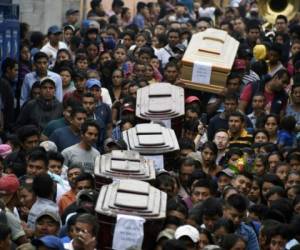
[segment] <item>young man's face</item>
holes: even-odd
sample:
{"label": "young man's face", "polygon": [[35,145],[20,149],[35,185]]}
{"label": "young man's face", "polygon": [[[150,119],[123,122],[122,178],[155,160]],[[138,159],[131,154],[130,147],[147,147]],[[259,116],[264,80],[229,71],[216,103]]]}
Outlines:
{"label": "young man's face", "polygon": [[28,151],[38,146],[40,139],[38,135],[33,135],[28,137],[27,137],[22,144],[23,149],[26,151]]}
{"label": "young man's face", "polygon": [[76,189],[76,195],[79,191],[83,190],[93,189],[91,188],[93,188],[91,183],[90,180],[83,180],[76,183],[75,191]]}
{"label": "young man's face", "polygon": [[35,63],[35,66],[38,73],[43,75],[47,74],[48,65],[48,61],[47,58],[41,57],[43,58],[39,58]]}
{"label": "young man's face", "polygon": [[81,71],[87,70],[88,66],[88,60],[86,59],[80,59],[82,60],[78,60],[76,63],[76,67],[80,70],[83,70]]}
{"label": "young man's face", "polygon": [[244,123],[243,125],[243,123],[240,118],[241,117],[234,116],[230,116],[229,119],[228,123],[229,129],[230,132],[234,134],[236,134],[242,131]]}
{"label": "young man's face", "polygon": [[188,182],[189,178],[192,174],[194,170],[194,166],[192,165],[182,165],[180,169],[179,178],[181,185],[186,186]]}
{"label": "young man's face", "polygon": [[239,92],[240,88],[240,78],[236,77],[238,78],[233,78],[228,80],[227,85],[228,92],[233,93]]}
{"label": "young man's face", "polygon": [[85,89],[86,79],[82,78],[78,78],[76,79],[75,80],[75,86],[77,91],[81,93],[83,93]]}
{"label": "young man's face", "polygon": [[203,202],[204,201],[210,197],[211,197],[211,194],[209,188],[205,187],[195,187],[192,192],[191,199],[193,204],[195,204],[199,202]]}
{"label": "young man's face", "polygon": [[79,168],[73,168],[69,170],[67,174],[68,180],[69,183],[71,187],[74,187],[75,181],[76,177],[80,175],[81,173],[81,169]]}
{"label": "young man's face", "polygon": [[277,32],[281,32],[285,33],[287,29],[287,24],[285,20],[280,18],[278,19],[277,19],[275,24],[276,30]]}
{"label": "young man's face", "polygon": [[47,172],[47,166],[46,166],[44,161],[40,160],[34,160],[36,161],[30,160],[29,160],[27,164],[26,173],[29,177],[30,176],[34,177],[41,174],[46,174]]}
{"label": "young man's face", "polygon": [[178,72],[176,68],[177,67],[168,67],[165,69],[164,76],[164,77],[167,82],[171,82],[171,83],[175,82],[178,76]]}
{"label": "young man's face", "polygon": [[229,141],[229,136],[226,132],[220,131],[221,132],[217,132],[214,137],[214,142],[216,143],[218,150],[224,150],[226,148]]}
{"label": "young man's face", "polygon": [[252,102],[252,108],[255,110],[263,110],[265,106],[265,100],[264,96],[254,96]]}
{"label": "young man's face", "polygon": [[245,195],[248,195],[250,191],[252,185],[252,181],[250,179],[243,175],[238,175],[232,182],[233,186],[241,193]]}
{"label": "young man's face", "polygon": [[52,235],[56,236],[58,233],[60,227],[58,223],[51,217],[47,215],[46,215],[42,217],[38,219],[38,220],[36,223],[35,236],[38,238],[42,237],[46,235]]}
{"label": "young man's face", "polygon": [[180,37],[178,32],[170,32],[168,36],[168,42],[170,47],[173,48],[178,44],[179,44],[180,40]]}
{"label": "young man's face", "polygon": [[218,181],[218,187],[221,192],[222,192],[227,185],[230,185],[231,181],[231,178],[224,174],[223,174],[219,176]]}
{"label": "young man's face", "polygon": [[14,80],[17,79],[18,73],[18,64],[15,64],[14,67],[10,68],[7,69],[7,75],[10,80]]}
{"label": "young man's face", "polygon": [[52,160],[50,159],[48,164],[48,168],[50,172],[56,174],[60,176],[62,172],[62,163],[59,161],[52,159]]}
{"label": "young man's face", "polygon": [[257,40],[260,36],[260,30],[255,28],[256,29],[250,29],[248,33],[248,40],[251,42],[256,42]]}
{"label": "young man's face", "polygon": [[83,107],[89,115],[93,114],[93,113],[95,109],[96,104],[95,102],[95,98],[93,97],[83,97],[82,101],[82,105]]}
{"label": "young man's face", "polygon": [[87,117],[87,114],[85,113],[77,113],[74,115],[75,116],[71,118],[71,124],[75,129],[80,130],[82,124],[86,121]]}
{"label": "young man's face", "polygon": [[99,133],[97,128],[93,126],[89,126],[87,130],[82,136],[82,140],[89,145],[92,146],[97,142],[98,137]]}
{"label": "young man's face", "polygon": [[40,94],[41,98],[42,98],[47,101],[49,101],[53,100],[53,99],[55,95],[55,86],[51,83],[44,83],[40,88]]}
{"label": "young man's face", "polygon": [[239,226],[245,217],[246,215],[246,211],[240,212],[236,209],[232,207],[228,207],[224,209],[224,218],[228,219],[232,221],[235,227],[235,228],[239,227]]}
{"label": "young man's face", "polygon": [[225,100],[224,103],[224,110],[225,108],[224,112],[228,114],[232,113],[232,112],[236,111],[238,104],[235,100]]}

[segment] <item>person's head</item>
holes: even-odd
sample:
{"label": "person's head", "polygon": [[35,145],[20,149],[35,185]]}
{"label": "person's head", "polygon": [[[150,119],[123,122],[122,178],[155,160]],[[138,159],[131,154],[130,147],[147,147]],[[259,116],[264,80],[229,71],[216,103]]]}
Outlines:
{"label": "person's head", "polygon": [[12,232],[10,227],[9,226],[9,225],[2,223],[0,223],[0,248],[3,250],[10,250],[12,246],[11,235]]}
{"label": "person's head", "polygon": [[64,161],[64,158],[61,153],[52,151],[49,151],[48,154],[48,170],[52,173],[56,174],[60,176],[61,175]]}
{"label": "person's head", "polygon": [[224,188],[228,185],[230,185],[231,182],[234,177],[234,172],[228,168],[221,171],[217,174],[218,180],[217,179],[218,187],[219,191],[223,192]]}
{"label": "person's head", "polygon": [[89,116],[93,115],[94,112],[96,107],[96,100],[94,96],[91,92],[86,92],[88,93],[84,93],[82,97],[82,105],[83,107],[86,111],[88,115]]}
{"label": "person's head", "polygon": [[34,237],[39,238],[48,235],[57,236],[59,232],[60,228],[60,223],[61,223],[59,214],[55,211],[47,208],[45,208],[45,210],[41,212],[37,216],[35,223]]}
{"label": "person's head", "polygon": [[227,78],[226,87],[229,93],[239,93],[241,84],[241,76],[240,74],[236,72],[233,72],[229,74]]}
{"label": "person's head", "polygon": [[251,188],[248,195],[249,200],[255,203],[258,203],[256,202],[260,201],[261,195],[261,190],[260,179],[259,181],[258,177],[254,177]]}
{"label": "person's head", "polygon": [[291,187],[293,187],[300,184],[300,173],[295,171],[291,171],[288,175],[287,180],[285,184],[285,189],[287,189]]}
{"label": "person's head", "polygon": [[186,187],[188,184],[189,179],[194,171],[196,167],[195,166],[195,162],[192,158],[186,157],[188,158],[184,158],[181,163],[179,169],[179,178],[180,184]]}
{"label": "person's head", "polygon": [[278,162],[275,167],[274,172],[282,181],[284,183],[285,183],[287,176],[289,172],[290,168],[289,164],[285,162]]}
{"label": "person's head", "polygon": [[39,145],[40,138],[40,134],[38,129],[36,126],[32,125],[27,125],[20,127],[17,131],[17,135],[22,149],[28,152],[29,151]]}
{"label": "person's head", "polygon": [[85,143],[87,145],[92,146],[97,142],[99,134],[100,134],[100,128],[97,122],[88,120],[89,121],[85,121],[81,126],[81,141]]}
{"label": "person's head", "polygon": [[118,88],[119,86],[119,89],[122,85],[122,81],[124,76],[123,74],[123,71],[119,69],[115,69],[112,74],[112,80],[113,86],[114,88]]}
{"label": "person's head", "polygon": [[245,218],[247,209],[248,207],[248,200],[241,194],[231,194],[225,202],[224,206],[223,213],[224,218],[231,220],[234,224],[235,228],[237,228],[241,223],[244,218]]}
{"label": "person's head", "polygon": [[62,32],[62,31],[58,26],[54,25],[48,28],[48,37],[49,41],[52,46],[57,46],[61,38]]}
{"label": "person's head", "polygon": [[75,108],[71,111],[70,120],[70,126],[79,133],[81,126],[85,121],[87,118],[87,113],[85,109],[83,107],[79,106],[80,107],[73,107]]}
{"label": "person's head", "polygon": [[195,152],[195,145],[193,141],[189,139],[185,138],[181,138],[179,141],[180,152],[179,153],[181,157],[186,157],[189,153],[194,152]]}
{"label": "person's head", "polygon": [[215,166],[216,156],[217,158],[218,149],[215,143],[210,141],[208,141],[203,144],[201,152],[202,160],[204,164],[205,165],[209,167],[213,167]]}
{"label": "person's head", "polygon": [[9,174],[1,177],[0,178],[0,197],[3,202],[5,206],[12,208],[17,205],[18,201],[17,192],[19,188],[20,184],[18,178],[13,174]]}
{"label": "person's head", "polygon": [[95,185],[94,181],[94,177],[91,174],[87,173],[82,173],[76,177],[74,181],[75,188],[75,192],[77,193],[82,190],[94,189]]}
{"label": "person's head", "polygon": [[172,48],[175,48],[178,43],[179,45],[180,41],[180,31],[176,29],[170,29],[168,32],[167,37],[169,46]]}
{"label": "person's head", "polygon": [[231,233],[233,234],[229,234],[225,235],[224,236],[222,240],[220,245],[222,248],[222,250],[246,250],[247,244],[245,240],[242,236],[235,234]]}
{"label": "person's head", "polygon": [[273,174],[265,174],[262,178],[261,182],[262,190],[262,195],[265,200],[266,200],[266,194],[270,191],[272,187],[277,186],[282,187],[284,186],[283,183],[277,175]]}
{"label": "person's head", "polygon": [[72,79],[73,72],[71,68],[69,67],[61,67],[58,72],[62,80],[63,88],[64,89],[69,87]]}
{"label": "person's head", "polygon": [[247,172],[239,172],[232,181],[232,185],[242,194],[246,195],[246,197],[249,193],[250,192],[253,180],[253,176],[251,173]]}
{"label": "person's head", "polygon": [[276,135],[279,125],[279,119],[278,115],[274,114],[270,114],[266,116],[265,117],[263,123],[264,124],[264,128],[268,133],[270,137]]}
{"label": "person's head", "polygon": [[39,75],[46,75],[48,67],[49,59],[48,55],[45,53],[40,51],[35,54],[33,59],[36,70]]}
{"label": "person's head", "polygon": [[202,227],[199,231],[199,236],[198,249],[200,250],[205,249],[205,246],[213,244],[214,242],[213,238],[211,234],[207,229],[203,228]]}
{"label": "person's head", "polygon": [[281,91],[286,86],[290,83],[290,77],[287,71],[288,70],[283,69],[279,69],[274,75],[270,81],[270,89],[275,92]]}
{"label": "person's head", "polygon": [[84,234],[90,235],[90,238],[94,238],[96,239],[98,235],[99,227],[96,217],[92,215],[87,213],[83,213],[76,218],[75,225],[75,233],[74,237],[73,242],[74,249],[84,249],[84,246],[82,240],[81,235]]}
{"label": "person's head", "polygon": [[267,131],[263,129],[257,129],[256,131],[255,129],[254,136],[254,143],[267,143],[269,140],[269,135]]}
{"label": "person's head", "polygon": [[45,101],[49,101],[53,100],[55,96],[55,92],[56,88],[55,81],[51,78],[47,78],[49,77],[41,79],[40,86],[40,98],[44,99]]}
{"label": "person's head", "polygon": [[219,199],[212,197],[210,197],[205,200],[202,203],[200,207],[200,213],[202,217],[202,221],[208,231],[212,232],[214,227],[217,220],[222,217],[223,213],[222,203],[221,203]]}
{"label": "person's head", "polygon": [[113,57],[115,61],[119,64],[120,64],[124,63],[127,57],[127,50],[125,46],[123,45],[118,45],[114,50]]}
{"label": "person's head", "polygon": [[279,199],[287,197],[286,196],[286,194],[284,188],[279,186],[275,186],[273,187],[266,193],[265,198],[268,206],[270,207],[273,202]]}
{"label": "person's head", "polygon": [[7,79],[11,80],[11,81],[16,79],[18,74],[18,64],[16,60],[9,57],[7,57],[2,61],[1,68],[2,73]]}
{"label": "person's head", "polygon": [[224,98],[224,111],[227,116],[236,111],[238,106],[238,98],[236,94],[235,94],[229,93],[231,94],[227,94]]}
{"label": "person's head", "polygon": [[281,118],[280,123],[280,127],[281,129],[291,133],[292,132],[295,130],[296,124],[297,122],[295,118],[293,117],[295,116],[285,116]]}
{"label": "person's head", "polygon": [[219,130],[215,133],[214,138],[213,142],[214,140],[214,142],[217,146],[218,150],[223,151],[221,150],[225,150],[228,144],[229,140],[229,136],[227,131],[225,130]]}
{"label": "person's head", "polygon": [[22,208],[26,208],[27,211],[29,211],[34,203],[35,203],[36,199],[36,197],[33,191],[32,184],[27,183],[23,182],[25,183],[21,183],[19,190],[19,198],[21,209],[22,212]]}
{"label": "person's head", "polygon": [[241,17],[238,17],[234,19],[233,25],[234,31],[239,33],[242,34],[245,32],[246,28],[245,20]]}
{"label": "person's head", "polygon": [[102,89],[101,91],[102,84],[99,79],[93,78],[91,78],[86,81],[86,91],[92,93],[94,97],[96,102],[100,101],[101,99]]}
{"label": "person's head", "polygon": [[195,119],[191,119],[193,120],[186,120],[183,125],[183,133],[182,137],[185,138],[189,139],[194,140],[197,135],[198,131],[199,121]]}
{"label": "person's head", "polygon": [[248,22],[247,29],[247,39],[252,43],[256,43],[256,42],[260,36],[260,29],[259,25],[256,20],[252,20],[254,21]]}
{"label": "person's head", "polygon": [[224,236],[231,233],[234,233],[234,226],[232,221],[224,218],[219,218],[214,224],[213,231],[212,231],[214,236],[215,242],[216,244],[220,244]]}
{"label": "person's head", "polygon": [[283,157],[280,152],[276,151],[274,151],[270,153],[267,158],[267,161],[269,169],[270,172],[273,173],[275,172],[275,168],[277,164],[281,161],[283,161]]}
{"label": "person's head", "polygon": [[287,31],[288,20],[286,16],[284,15],[278,15],[276,18],[275,23],[275,27],[277,32],[279,32],[286,33]]}
{"label": "person's head", "polygon": [[78,70],[83,71],[87,70],[88,68],[88,59],[86,54],[84,53],[78,53],[77,55],[76,53],[75,62],[75,66]]}
{"label": "person's head", "polygon": [[197,245],[199,242],[200,234],[199,236],[199,231],[194,227],[190,225],[184,225],[179,227],[178,227],[175,232],[175,239],[176,239],[182,242],[185,246],[187,250],[195,250],[197,249]]}
{"label": "person's head", "polygon": [[232,135],[236,135],[240,134],[243,130],[245,126],[245,119],[243,114],[239,112],[234,112],[230,114],[229,117],[228,123],[229,131]]}
{"label": "person's head", "polygon": [[291,170],[294,171],[300,171],[300,154],[296,152],[289,154],[287,158],[287,162],[289,163],[290,167]]}
{"label": "person's head", "polygon": [[269,64],[274,65],[275,65],[281,60],[282,54],[282,45],[277,43],[275,43],[269,48],[268,53]]}
{"label": "person's head", "polygon": [[254,111],[264,111],[266,103],[266,100],[264,94],[260,93],[255,93],[257,94],[254,94],[252,101],[252,107]]}
{"label": "person's head", "polygon": [[30,176],[34,177],[41,174],[46,174],[48,169],[48,159],[46,151],[41,149],[42,148],[38,148],[34,150],[29,154],[27,161],[26,173],[29,177]]}
{"label": "person's head", "polygon": [[207,17],[202,17],[198,18],[198,19],[196,23],[196,28],[197,32],[202,32],[209,28],[211,28],[212,24],[212,22],[211,18]]}
{"label": "person's head", "polygon": [[194,205],[198,203],[202,203],[203,202],[210,197],[214,196],[216,194],[217,190],[217,186],[215,182],[214,182],[210,179],[199,179],[192,184],[191,191],[191,200]]}
{"label": "person's head", "polygon": [[298,105],[300,105],[300,84],[295,84],[292,86],[291,93],[291,99],[293,103],[293,104]]}
{"label": "person's head", "polygon": [[53,199],[54,189],[54,182],[50,176],[46,173],[42,173],[34,177],[32,186],[34,194],[38,197],[52,200]]}
{"label": "person's head", "polygon": [[263,154],[257,154],[255,158],[254,165],[254,172],[257,176],[261,176],[264,175],[267,170],[267,155]]}
{"label": "person's head", "polygon": [[68,44],[70,44],[71,40],[74,35],[75,28],[73,27],[75,26],[70,25],[66,25],[65,27],[64,25],[63,32],[64,41]]}
{"label": "person's head", "polygon": [[73,163],[75,164],[70,165],[67,170],[67,177],[69,184],[71,188],[75,188],[75,183],[76,177],[83,173],[83,171],[81,165],[81,164],[77,163],[79,164]]}
{"label": "person's head", "polygon": [[171,83],[175,83],[176,79],[177,81],[178,73],[178,69],[176,64],[172,63],[167,63],[164,68],[164,80],[167,82]]}
{"label": "person's head", "polygon": [[266,239],[266,244],[270,250],[277,250],[284,249],[287,242],[288,230],[288,228],[282,224],[275,224],[277,225],[273,225],[273,227],[268,230],[268,233]]}

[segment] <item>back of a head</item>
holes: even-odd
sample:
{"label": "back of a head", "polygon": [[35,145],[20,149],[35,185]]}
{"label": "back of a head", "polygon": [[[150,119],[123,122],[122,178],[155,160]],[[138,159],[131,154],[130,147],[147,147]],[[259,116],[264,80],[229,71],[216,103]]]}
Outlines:
{"label": "back of a head", "polygon": [[33,190],[36,195],[37,196],[43,198],[50,198],[53,193],[54,189],[53,183],[54,185],[54,183],[51,177],[47,174],[43,174],[36,176],[33,180],[33,187],[32,185]]}
{"label": "back of a head", "polygon": [[231,250],[234,245],[240,240],[244,241],[244,242],[246,241],[242,238],[243,237],[236,234],[226,234],[223,238],[220,245],[222,249],[223,250]]}
{"label": "back of a head", "polygon": [[229,196],[226,202],[226,206],[231,207],[235,209],[240,212],[245,212],[248,206],[248,201],[243,195],[239,194],[233,194]]}

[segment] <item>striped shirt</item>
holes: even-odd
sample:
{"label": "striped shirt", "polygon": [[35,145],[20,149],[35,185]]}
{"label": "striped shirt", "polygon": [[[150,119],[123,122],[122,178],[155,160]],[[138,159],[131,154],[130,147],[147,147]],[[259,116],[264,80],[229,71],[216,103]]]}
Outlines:
{"label": "striped shirt", "polygon": [[[233,137],[230,136],[229,142],[228,147],[231,148],[235,147],[240,148],[251,147],[253,139],[253,136],[250,134],[244,129],[243,129],[239,136]],[[230,132],[228,132],[229,134],[230,135]]]}

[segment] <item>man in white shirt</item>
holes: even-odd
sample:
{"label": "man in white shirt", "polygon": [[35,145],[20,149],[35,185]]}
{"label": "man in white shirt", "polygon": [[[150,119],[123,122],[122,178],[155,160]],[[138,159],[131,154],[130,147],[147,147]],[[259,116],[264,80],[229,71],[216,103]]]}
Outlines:
{"label": "man in white shirt", "polygon": [[50,67],[54,66],[56,59],[57,53],[59,49],[68,49],[67,45],[63,42],[60,41],[62,31],[58,26],[54,25],[54,26],[49,27],[48,32],[48,37],[49,41],[47,44],[42,47],[41,51],[45,53],[49,56],[50,60],[49,67]]}

